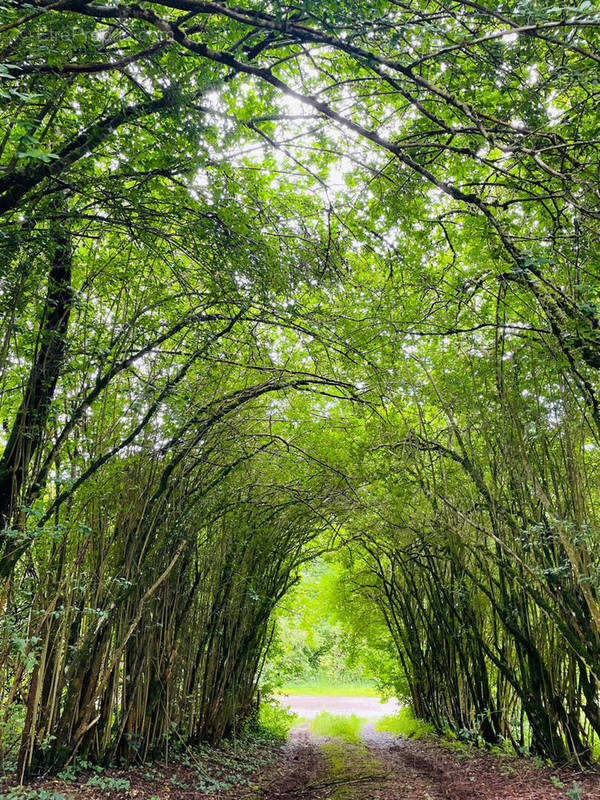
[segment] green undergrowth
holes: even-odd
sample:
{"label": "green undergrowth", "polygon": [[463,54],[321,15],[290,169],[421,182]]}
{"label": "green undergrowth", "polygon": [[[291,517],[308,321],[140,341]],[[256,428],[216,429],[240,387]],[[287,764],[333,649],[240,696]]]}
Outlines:
{"label": "green undergrowth", "polygon": [[293,712],[276,698],[271,698],[261,703],[258,722],[258,730],[264,737],[276,740],[286,738],[292,726],[299,722],[298,715]]}
{"label": "green undergrowth", "polygon": [[320,679],[316,680],[312,680],[293,682],[289,682],[284,686],[277,689],[278,695],[313,695],[338,697],[342,696],[347,697],[379,697],[381,693],[376,688],[374,684],[370,682],[333,682],[326,679]]}
{"label": "green undergrowth", "polygon": [[385,732],[410,738],[419,738],[425,735],[434,734],[435,731],[432,725],[415,717],[409,706],[402,706],[396,714],[386,716],[376,721],[375,726],[376,731]]}
{"label": "green undergrowth", "polygon": [[336,715],[323,711],[310,722],[310,727],[313,733],[322,736],[336,737],[346,742],[357,742],[360,738],[360,733],[367,720],[359,717],[353,714],[349,715]]}
{"label": "green undergrowth", "polygon": [[0,800],[73,800],[73,795],[66,795],[61,792],[43,789],[32,789],[28,787],[14,787],[0,794]]}
{"label": "green undergrowth", "polygon": [[295,719],[284,709],[276,709],[263,715],[238,738],[223,741],[217,748],[204,743],[189,747],[173,748],[168,764],[154,760],[130,768],[100,767],[80,758],[52,778],[39,778],[26,786],[8,786],[0,791],[0,800],[73,800],[83,796],[101,800],[125,800],[138,792],[139,780],[151,794],[149,800],[171,800],[188,792],[196,795],[220,797],[225,792],[244,787],[253,792],[257,790],[256,777],[278,756],[280,743],[285,737]]}

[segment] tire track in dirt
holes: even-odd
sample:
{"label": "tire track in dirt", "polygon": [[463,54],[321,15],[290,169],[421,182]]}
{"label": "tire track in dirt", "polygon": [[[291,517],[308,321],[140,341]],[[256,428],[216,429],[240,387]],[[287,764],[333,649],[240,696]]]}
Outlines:
{"label": "tire track in dirt", "polygon": [[600,771],[596,770],[583,774],[568,768],[538,767],[532,760],[500,756],[467,748],[459,749],[450,747],[433,738],[414,740],[377,732],[370,723],[364,730],[360,741],[348,742],[336,737],[317,737],[311,734],[306,724],[292,733],[282,760],[261,785],[261,792],[253,796],[262,800],[565,800],[575,780],[583,793],[575,796],[590,800],[600,800]]}
{"label": "tire track in dirt", "polygon": [[286,743],[282,749],[281,758],[268,769],[259,784],[259,792],[245,795],[242,800],[252,797],[256,800],[301,800],[320,800],[327,796],[324,791],[312,787],[318,785],[318,780],[327,768],[326,760],[318,745],[316,738],[312,736],[307,726],[298,726],[292,730]]}

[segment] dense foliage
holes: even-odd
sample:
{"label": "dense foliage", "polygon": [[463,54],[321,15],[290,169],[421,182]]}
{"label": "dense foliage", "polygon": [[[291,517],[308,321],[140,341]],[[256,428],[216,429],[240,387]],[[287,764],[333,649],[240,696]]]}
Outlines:
{"label": "dense foliage", "polygon": [[[279,604],[273,617],[274,629],[266,663],[261,678],[264,691],[276,690],[281,693],[301,694],[348,695],[377,694],[377,690],[393,693],[397,687],[382,679],[390,677],[385,671],[382,657],[387,649],[394,665],[397,661],[391,649],[389,636],[382,617],[378,627],[371,613],[368,626],[356,606],[348,607],[352,600],[343,590],[342,582],[347,572],[341,568],[335,553],[309,562],[299,571],[298,581]],[[365,606],[357,596],[358,604]]]}
{"label": "dense foliage", "polygon": [[2,754],[21,776],[68,763],[81,753],[98,760],[145,758],[183,742],[216,741],[235,730],[250,712],[276,605],[294,582],[300,565],[331,547],[343,545],[344,585],[358,594],[347,606],[357,620],[373,620],[377,632],[364,646],[385,653],[386,679],[411,696],[415,712],[430,722],[488,742],[507,741],[557,760],[589,760],[600,733],[600,535],[598,521],[600,317],[598,313],[598,156],[597,121],[600,8],[594,0],[555,8],[537,0],[488,4],[467,0],[360,0],[235,5],[198,1],[1,0],[0,249],[0,420],[0,518]]}

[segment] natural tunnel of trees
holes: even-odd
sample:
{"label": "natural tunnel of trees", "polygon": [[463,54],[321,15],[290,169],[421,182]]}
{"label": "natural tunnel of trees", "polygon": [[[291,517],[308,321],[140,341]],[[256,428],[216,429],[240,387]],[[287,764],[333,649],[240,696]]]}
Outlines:
{"label": "natural tunnel of trees", "polygon": [[542,0],[497,3],[462,0],[303,0],[287,3],[253,0],[245,4],[195,1],[5,0],[0,5],[0,524],[0,755],[23,778],[84,756],[99,761],[165,756],[179,743],[216,742],[240,729],[251,710],[273,631],[273,612],[307,561],[335,549],[342,574],[338,588],[349,626],[362,632],[385,680],[436,728],[562,761],[591,762],[600,742],[600,427],[599,198],[600,6],[596,0],[554,7]]}

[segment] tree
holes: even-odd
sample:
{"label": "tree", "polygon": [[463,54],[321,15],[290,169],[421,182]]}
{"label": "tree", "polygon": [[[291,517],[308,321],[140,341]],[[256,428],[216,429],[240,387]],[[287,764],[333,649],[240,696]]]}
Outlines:
{"label": "tree", "polygon": [[[9,2],[2,23],[2,116],[0,198],[2,264],[0,413],[5,433],[0,458],[1,572],[5,612],[2,645],[4,719],[20,729],[19,775],[64,762],[83,750],[99,759],[168,750],[173,722],[183,740],[220,739],[247,711],[269,638],[269,617],[323,530],[345,531],[347,567],[364,594],[386,624],[417,713],[462,735],[532,747],[548,758],[588,760],[600,728],[597,689],[600,672],[595,473],[600,425],[598,395],[596,71],[600,17],[590,0],[568,10],[522,1],[494,9],[469,0],[403,3],[390,0],[232,6],[199,0],[159,0],[145,4]],[[181,698],[191,698],[189,717],[177,712]]]}

